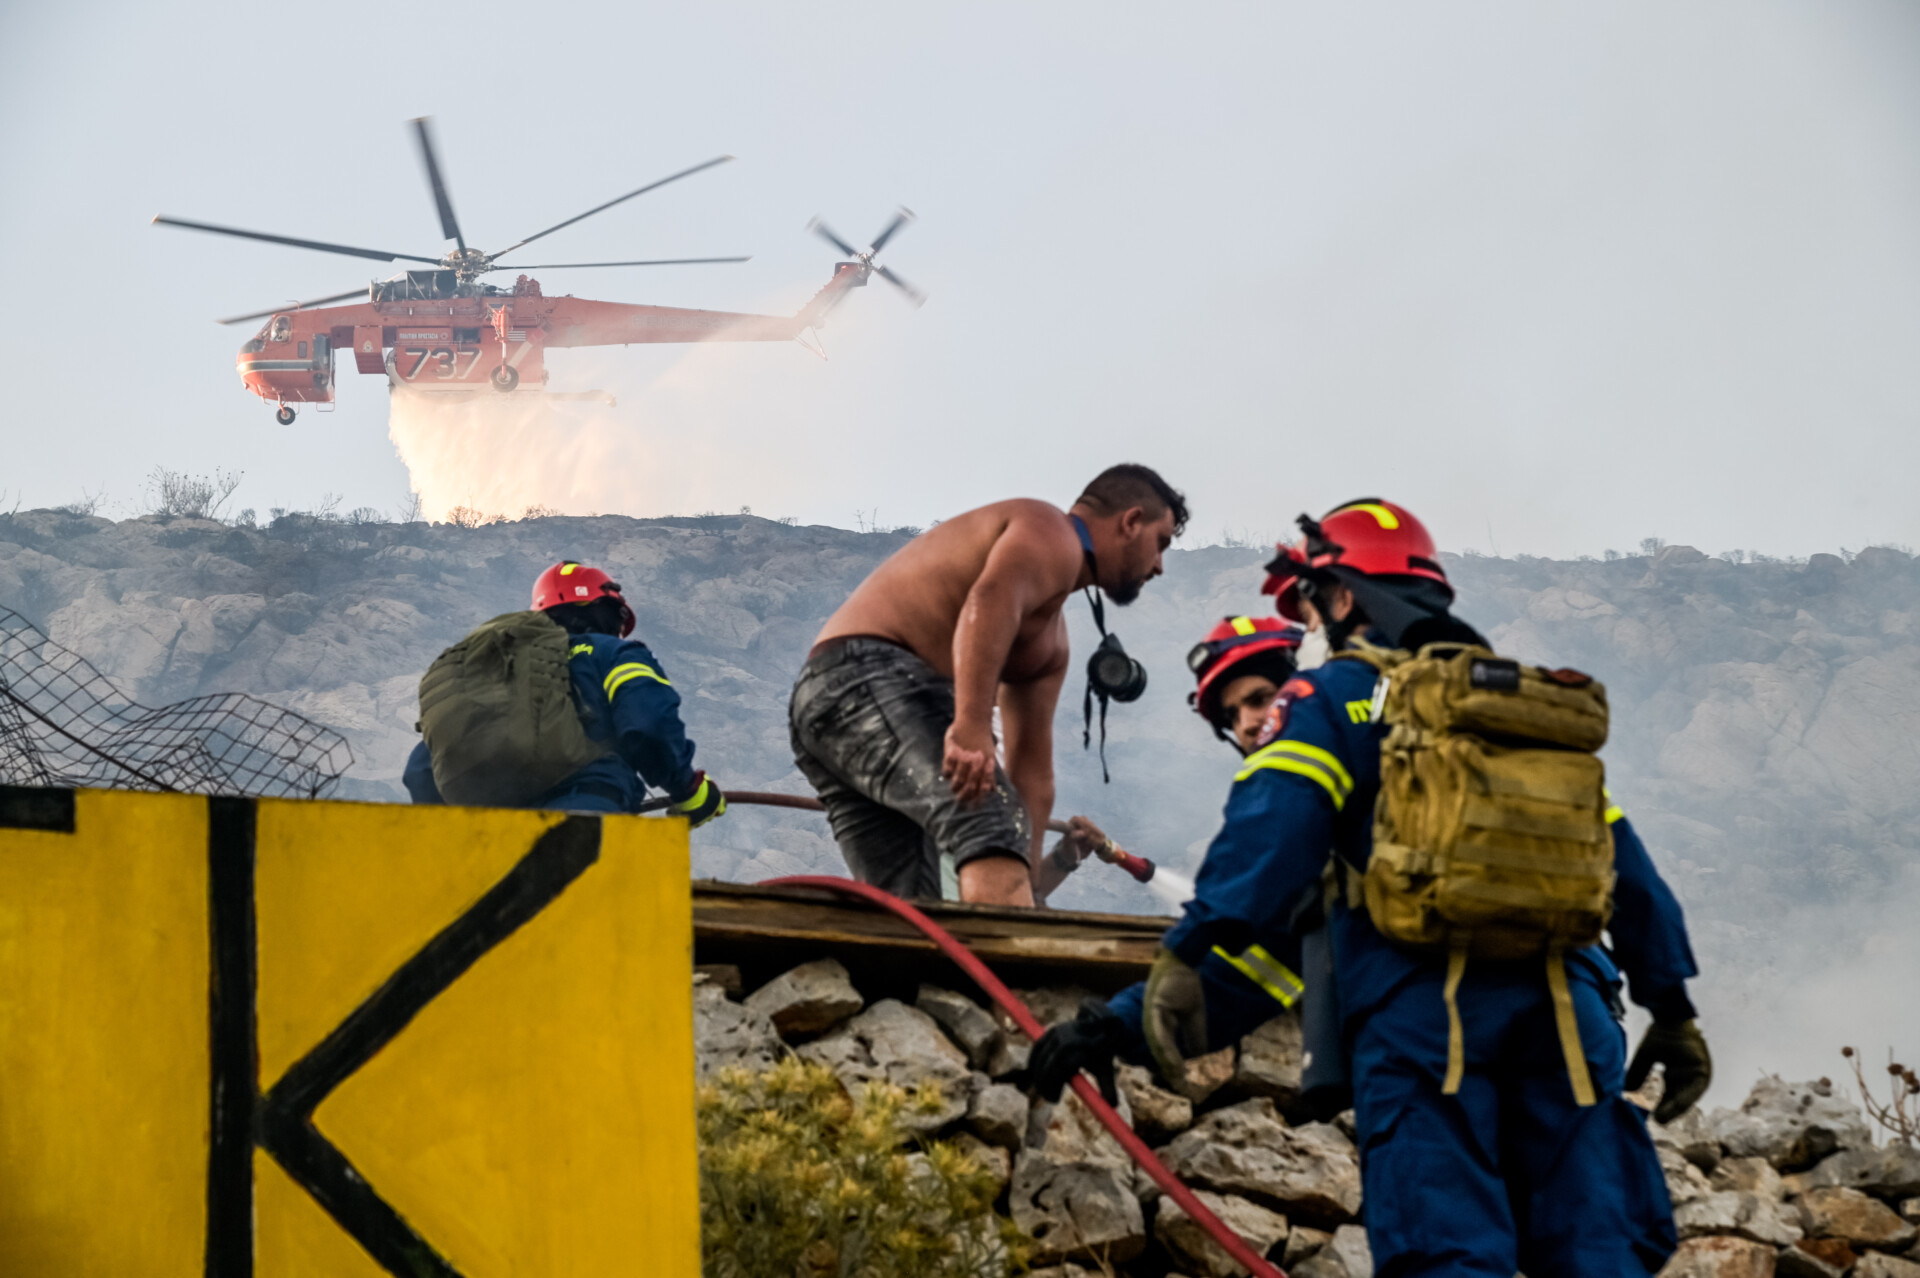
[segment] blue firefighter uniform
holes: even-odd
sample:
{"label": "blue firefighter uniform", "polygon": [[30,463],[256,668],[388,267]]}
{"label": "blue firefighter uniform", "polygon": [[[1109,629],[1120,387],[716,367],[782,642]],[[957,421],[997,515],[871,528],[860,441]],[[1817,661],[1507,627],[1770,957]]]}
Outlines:
{"label": "blue firefighter uniform", "polygon": [[[574,811],[635,812],[651,785],[677,801],[692,795],[701,783],[691,764],[695,750],[679,717],[680,699],[660,662],[642,642],[600,634],[577,634],[570,640],[569,671],[588,737],[612,745],[616,753],[600,757],[567,778],[533,806]],[[402,776],[415,803],[440,803],[427,748],[423,741],[415,746]]]}
{"label": "blue firefighter uniform", "polygon": [[[1640,1111],[1622,1097],[1626,1039],[1610,1008],[1623,969],[1635,1001],[1668,1018],[1692,1017],[1683,982],[1697,974],[1680,909],[1618,807],[1609,809],[1617,872],[1611,958],[1598,946],[1568,953],[1566,963],[1582,1044],[1599,1101],[1584,1109],[1575,1103],[1542,962],[1472,961],[1458,995],[1467,1066],[1458,1094],[1442,1095],[1450,1034],[1442,991],[1446,962],[1398,948],[1377,933],[1364,913],[1336,900],[1329,914],[1343,1031],[1349,1045],[1369,1235],[1379,1275],[1551,1275],[1581,1278],[1656,1272],[1677,1244],[1666,1186]],[[1330,850],[1358,870],[1367,864],[1384,726],[1371,720],[1375,670],[1361,661],[1338,659],[1290,681],[1280,695],[1275,738],[1244,759],[1184,917],[1166,934],[1165,946],[1200,974],[1208,992],[1209,1032],[1219,1046],[1242,1033],[1263,1006],[1255,998],[1218,996],[1239,974],[1222,970],[1222,955],[1283,945],[1287,910],[1320,880]],[[1137,1027],[1140,994],[1132,989],[1114,1008]]]}

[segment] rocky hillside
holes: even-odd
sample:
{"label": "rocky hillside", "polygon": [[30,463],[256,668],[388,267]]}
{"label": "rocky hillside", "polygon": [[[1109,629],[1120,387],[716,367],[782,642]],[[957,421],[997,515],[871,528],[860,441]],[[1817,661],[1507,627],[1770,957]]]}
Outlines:
{"label": "rocky hillside", "polygon": [[[1920,563],[1894,549],[1794,563],[1729,561],[1670,546],[1655,555],[1572,562],[1449,556],[1463,612],[1515,656],[1583,667],[1609,683],[1616,729],[1606,752],[1613,786],[1688,907],[1706,976],[1701,988],[1729,1087],[1742,1094],[1759,1062],[1809,1076],[1829,1071],[1842,1041],[1910,1050],[1920,1037],[1920,867]],[[18,609],[148,704],[214,691],[246,691],[278,701],[348,733],[357,758],[345,795],[390,800],[413,735],[415,681],[432,657],[481,619],[525,605],[532,577],[562,556],[604,563],[626,587],[641,627],[683,692],[701,764],[735,787],[804,791],[788,755],[784,709],[788,687],[822,618],[907,534],[796,527],[743,515],[665,519],[544,518],[472,528],[283,517],[264,528],[152,516],[120,522],[43,510],[0,517],[0,605]],[[1081,745],[1079,677],[1071,678],[1057,724],[1061,809],[1090,814],[1128,847],[1190,873],[1214,827],[1235,757],[1186,709],[1185,651],[1213,618],[1259,608],[1260,551],[1214,547],[1171,553],[1166,576],[1111,620],[1153,676],[1146,697],[1109,715],[1110,786]],[[739,810],[695,837],[698,872],[743,880],[840,866],[818,817]],[[1057,905],[1158,912],[1167,904],[1097,864],[1062,889]],[[1077,651],[1091,650],[1092,626],[1077,601],[1069,610]],[[1800,1029],[1788,1042],[1772,1028],[1784,1017]]]}
{"label": "rocky hillside", "polygon": [[[912,1005],[894,998],[868,1002],[840,963],[830,958],[804,964],[751,991],[739,989],[737,969],[707,968],[695,977],[696,1041],[702,1079],[730,1067],[760,1071],[788,1052],[828,1067],[850,1090],[871,1083],[938,1090],[936,1102],[912,1108],[918,1134],[950,1141],[994,1173],[1002,1188],[998,1208],[1035,1241],[1035,1278],[1092,1278],[1096,1274],[1222,1278],[1246,1272],[1133,1163],[1078,1097],[1066,1092],[1053,1104],[1022,1084],[1031,1044],[1006,1018],[949,989],[922,984]],[[1825,1080],[1795,1085],[1767,1076],[1737,1108],[1690,1111],[1668,1126],[1652,1125],[1683,1244],[1661,1278],[1920,1278],[1920,1148],[1876,1142],[1864,1114]],[[1368,1278],[1374,1271],[1364,1226],[1366,1208],[1351,1113],[1324,1124],[1297,1113],[1302,1067],[1300,1029],[1290,1014],[1188,1069],[1193,1099],[1162,1088],[1146,1068],[1120,1067],[1119,1113],[1216,1215],[1296,1278]],[[1043,1025],[1071,1018],[1084,990],[1051,987],[1021,994]]]}

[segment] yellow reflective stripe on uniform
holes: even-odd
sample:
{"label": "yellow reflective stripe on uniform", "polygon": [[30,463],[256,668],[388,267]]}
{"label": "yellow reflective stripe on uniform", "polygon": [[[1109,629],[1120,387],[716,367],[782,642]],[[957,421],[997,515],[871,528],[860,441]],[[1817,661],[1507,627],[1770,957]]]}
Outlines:
{"label": "yellow reflective stripe on uniform", "polygon": [[1215,946],[1212,951],[1260,987],[1284,1007],[1290,1008],[1305,989],[1302,979],[1259,945],[1251,945],[1239,956],[1232,955],[1219,946]]}
{"label": "yellow reflective stripe on uniform", "polygon": [[1317,763],[1326,770],[1345,792],[1350,793],[1354,786],[1354,781],[1343,763],[1329,751],[1302,741],[1284,739],[1272,743],[1247,758],[1243,772],[1252,770],[1271,756],[1292,755]]}
{"label": "yellow reflective stripe on uniform", "polygon": [[1256,627],[1251,618],[1242,616],[1231,619],[1230,623],[1237,636],[1247,636],[1255,633]]}
{"label": "yellow reflective stripe on uniform", "polygon": [[643,663],[626,663],[615,667],[606,677],[603,684],[606,696],[611,700],[619,688],[627,682],[637,678],[650,678],[666,686],[671,686],[670,682],[653,668]]}
{"label": "yellow reflective stripe on uniform", "polygon": [[572,647],[569,652],[569,659],[584,654],[592,652],[594,646],[590,643],[582,643]]}
{"label": "yellow reflective stripe on uniform", "polygon": [[1235,782],[1244,781],[1260,770],[1271,770],[1292,773],[1313,780],[1327,791],[1337,811],[1342,809],[1352,787],[1350,782],[1345,784],[1322,763],[1314,759],[1297,757],[1290,752],[1276,752],[1270,747],[1250,757],[1245,765],[1235,776]]}
{"label": "yellow reflective stripe on uniform", "polygon": [[1609,788],[1603,787],[1603,795],[1607,803],[1604,813],[1605,822],[1610,825],[1624,819],[1624,811],[1613,799]]}

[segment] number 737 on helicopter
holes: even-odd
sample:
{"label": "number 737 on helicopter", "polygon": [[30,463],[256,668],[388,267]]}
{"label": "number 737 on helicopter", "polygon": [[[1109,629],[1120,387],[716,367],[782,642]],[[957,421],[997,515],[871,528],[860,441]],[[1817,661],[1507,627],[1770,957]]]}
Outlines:
{"label": "number 737 on helicopter", "polygon": [[[350,348],[359,373],[387,375],[390,386],[447,395],[544,392],[546,348],[716,341],[806,341],[847,293],[877,274],[902,290],[918,306],[925,296],[873,258],[913,215],[903,207],[865,250],[857,250],[816,219],[808,226],[846,256],[827,283],[797,314],[783,317],[545,296],[530,271],[744,262],[746,257],[528,264],[499,262],[505,256],[616,205],[728,161],[725,155],[667,176],[493,252],[469,247],[455,216],[426,117],[411,121],[445,238],[457,246],[440,257],[389,252],[251,231],[158,215],[154,223],[385,262],[426,263],[356,290],[218,321],[228,325],[266,321],[238,353],[236,368],[246,388],[277,407],[276,420],[290,425],[297,404],[334,401],[334,353]],[[520,272],[511,289],[484,283],[482,276],[508,270]]]}

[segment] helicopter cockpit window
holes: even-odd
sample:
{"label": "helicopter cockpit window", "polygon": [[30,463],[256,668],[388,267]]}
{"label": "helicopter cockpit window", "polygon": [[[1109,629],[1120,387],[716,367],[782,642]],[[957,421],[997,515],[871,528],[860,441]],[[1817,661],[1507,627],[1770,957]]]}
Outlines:
{"label": "helicopter cockpit window", "polygon": [[269,331],[269,340],[276,343],[284,342],[290,339],[291,333],[291,320],[289,316],[281,315],[273,317]]}

